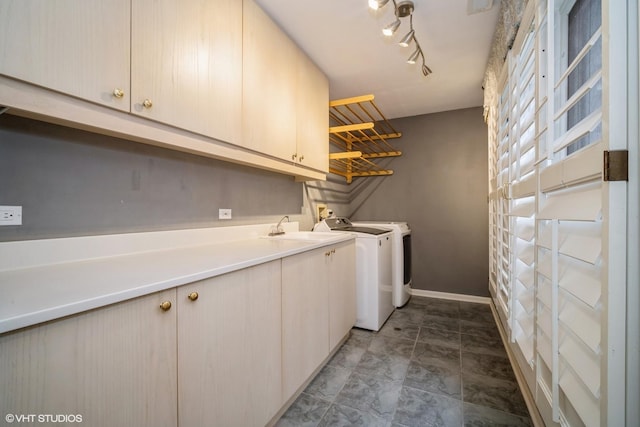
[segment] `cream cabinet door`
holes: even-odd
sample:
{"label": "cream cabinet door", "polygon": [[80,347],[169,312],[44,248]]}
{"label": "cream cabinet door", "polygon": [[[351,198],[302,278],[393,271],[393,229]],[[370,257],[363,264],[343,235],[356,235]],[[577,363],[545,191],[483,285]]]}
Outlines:
{"label": "cream cabinet door", "polygon": [[178,356],[179,426],[264,426],[282,406],[281,383],[281,278],[280,261],[278,260],[198,282],[178,288]]}
{"label": "cream cabinet door", "polygon": [[132,51],[131,76],[132,88],[131,109],[132,113],[180,128],[227,142],[238,144],[241,139],[242,62],[242,2],[238,0],[135,0],[132,4],[131,46]]}
{"label": "cream cabinet door", "polygon": [[[78,424],[104,427],[121,426],[175,427],[177,423],[176,367],[176,311],[174,307],[166,311],[161,310],[160,303],[167,301],[175,304],[175,290],[169,290],[2,335],[0,343],[0,414],[78,415],[83,419]],[[68,419],[65,425],[75,424],[73,420]]]}
{"label": "cream cabinet door", "polygon": [[297,97],[297,133],[296,137],[297,143],[297,160],[301,166],[309,167],[327,173],[329,162],[329,139],[328,135],[329,121],[329,85],[326,76],[302,51],[298,58]]}
{"label": "cream cabinet door", "polygon": [[328,268],[330,260],[330,249],[322,248],[282,259],[282,324],[283,332],[282,341],[283,388],[284,400],[288,400],[321,364],[329,354],[329,315]]}
{"label": "cream cabinet door", "polygon": [[2,0],[0,4],[0,74],[21,80],[117,109],[129,111],[130,34],[130,0],[65,0],[49,1],[27,0]]}
{"label": "cream cabinet door", "polygon": [[348,333],[355,324],[357,312],[356,295],[356,284],[355,243],[349,242],[336,246],[332,252],[330,259],[329,294],[329,330],[330,350],[333,350]]}
{"label": "cream cabinet door", "polygon": [[243,146],[250,149],[282,159],[292,161],[296,161],[296,97],[297,61],[300,53],[297,47],[286,35],[253,0],[244,0],[243,49]]}

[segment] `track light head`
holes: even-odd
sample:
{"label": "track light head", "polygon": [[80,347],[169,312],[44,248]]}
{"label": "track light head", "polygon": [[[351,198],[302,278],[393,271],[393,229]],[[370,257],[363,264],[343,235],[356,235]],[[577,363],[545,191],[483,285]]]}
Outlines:
{"label": "track light head", "polygon": [[418,47],[411,55],[407,60],[407,63],[411,64],[415,64],[418,58],[421,54],[422,53],[420,48]]}
{"label": "track light head", "polygon": [[408,47],[412,40],[413,40],[414,34],[414,30],[412,29],[400,40],[399,45],[402,47]]}
{"label": "track light head", "polygon": [[388,36],[392,36],[398,28],[399,27],[401,23],[400,19],[396,18],[396,20],[385,27],[384,27],[382,31],[383,35]]}
{"label": "track light head", "polygon": [[370,0],[368,1],[369,7],[373,10],[377,10],[382,8],[387,4],[389,0]]}

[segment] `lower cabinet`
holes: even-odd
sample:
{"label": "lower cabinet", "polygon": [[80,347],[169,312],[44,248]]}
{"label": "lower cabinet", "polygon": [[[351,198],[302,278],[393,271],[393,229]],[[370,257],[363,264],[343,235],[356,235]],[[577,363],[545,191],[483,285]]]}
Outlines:
{"label": "lower cabinet", "polygon": [[32,327],[0,335],[0,412],[2,416],[15,415],[17,424],[23,415],[35,415],[28,425],[50,422],[38,420],[40,416],[68,417],[63,421],[55,421],[62,425],[121,426],[175,427],[177,423],[176,332],[176,309],[160,310],[160,303],[175,302],[176,290],[172,289]]}
{"label": "lower cabinet", "polygon": [[328,267],[330,248],[321,248],[282,259],[282,305],[283,393],[285,400],[292,396],[329,354],[329,320]]}
{"label": "lower cabinet", "polygon": [[180,287],[177,291],[178,309],[178,402],[180,426],[264,426],[277,412],[283,404],[281,390],[281,283],[280,260],[278,260]]}
{"label": "lower cabinet", "polygon": [[[355,323],[355,244],[349,242],[310,251],[35,326],[0,335],[0,414],[68,416],[80,416],[85,425],[98,426],[174,427],[179,426],[262,426],[268,423],[319,367]],[[68,418],[58,423],[80,422],[78,418]]]}
{"label": "lower cabinet", "polygon": [[338,245],[332,249],[329,267],[329,278],[328,282],[329,288],[329,344],[330,350],[333,350],[349,332],[355,323],[357,314],[355,265],[356,261],[355,244],[350,242]]}
{"label": "lower cabinet", "polygon": [[283,397],[286,402],[309,378],[348,333],[356,321],[355,245],[352,241],[303,253],[282,259],[282,300]]}

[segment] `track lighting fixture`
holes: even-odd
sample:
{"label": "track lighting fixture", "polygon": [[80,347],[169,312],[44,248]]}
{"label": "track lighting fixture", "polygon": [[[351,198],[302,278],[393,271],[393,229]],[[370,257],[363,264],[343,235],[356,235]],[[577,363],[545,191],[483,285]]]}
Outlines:
{"label": "track lighting fixture", "polygon": [[[414,3],[411,1],[402,1],[398,3],[393,0],[395,20],[383,28],[382,33],[388,37],[393,36],[401,24],[401,18],[409,17],[410,25],[409,31],[403,36],[399,43],[400,47],[408,47],[413,40],[416,46],[415,50],[406,61],[410,64],[415,64],[421,56],[422,60],[422,66],[421,70],[424,76],[426,76],[432,73],[431,69],[426,65],[425,57],[421,47],[416,38],[413,26],[413,19]],[[369,7],[374,10],[379,10],[387,4],[389,0],[368,0]]]}

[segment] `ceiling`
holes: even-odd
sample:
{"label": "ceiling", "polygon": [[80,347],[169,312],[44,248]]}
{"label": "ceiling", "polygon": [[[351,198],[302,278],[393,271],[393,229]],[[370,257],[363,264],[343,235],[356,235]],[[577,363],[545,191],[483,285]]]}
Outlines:
{"label": "ceiling", "polygon": [[379,11],[370,10],[366,0],[325,0],[319,1],[283,0],[255,0],[271,17],[312,59],[328,76],[330,84],[330,96],[331,100],[373,93],[378,106],[389,119],[478,106],[482,105],[482,83],[499,10],[499,0],[494,0],[490,11],[468,14],[468,4],[491,4],[491,0],[414,0],[415,7],[413,21],[415,34],[424,52],[427,64],[433,72],[427,77],[422,76],[420,60],[413,66],[405,62],[415,48],[414,44],[403,49],[397,43],[409,30],[409,18],[403,18],[401,26],[391,38],[383,36],[380,29],[394,20],[392,0]]}

